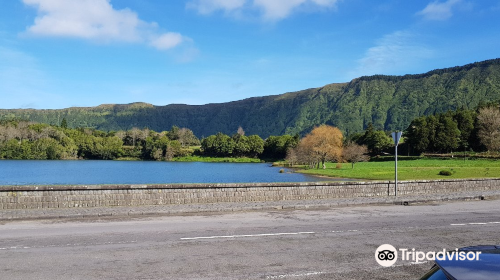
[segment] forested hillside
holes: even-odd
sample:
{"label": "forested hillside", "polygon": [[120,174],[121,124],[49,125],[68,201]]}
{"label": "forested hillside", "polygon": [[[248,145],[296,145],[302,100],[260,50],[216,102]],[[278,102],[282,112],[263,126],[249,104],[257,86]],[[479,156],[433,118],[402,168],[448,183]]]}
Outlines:
{"label": "forested hillside", "polygon": [[339,128],[346,134],[363,131],[370,121],[376,129],[393,130],[405,130],[412,120],[420,116],[453,110],[460,108],[474,109],[481,103],[500,100],[500,58],[457,67],[435,70],[424,74],[399,76],[384,76],[380,75],[357,78],[348,83],[327,85],[323,87],[272,96],[258,97],[226,103],[199,105],[186,105],[176,104],[164,106],[155,106],[145,103],[134,103],[126,105],[104,105],[88,108],[75,107],[57,110],[36,110],[30,109],[0,110],[0,119],[20,119],[51,124],[58,124],[65,118],[69,127],[88,127],[103,130],[127,130],[133,127],[148,128],[157,131],[169,130],[173,125],[190,128],[199,137],[204,137],[220,132],[232,135],[240,125],[249,134],[257,134],[264,138],[270,135],[297,134],[306,134],[315,126],[325,123]]}

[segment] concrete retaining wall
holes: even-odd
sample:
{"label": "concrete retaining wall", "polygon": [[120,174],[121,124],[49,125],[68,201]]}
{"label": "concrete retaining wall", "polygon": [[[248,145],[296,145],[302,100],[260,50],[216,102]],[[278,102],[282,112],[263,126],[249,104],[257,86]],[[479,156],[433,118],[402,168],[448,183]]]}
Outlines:
{"label": "concrete retaining wall", "polygon": [[[362,197],[385,197],[394,195],[394,183],[386,182],[352,182],[276,183],[220,184],[180,184],[158,185],[95,185],[85,186],[81,185],[69,186],[0,186],[0,209],[28,209],[61,208],[113,206],[130,206],[205,203],[267,201],[314,199],[349,198]],[[457,192],[478,191],[500,190],[500,179],[475,179],[468,180],[405,181],[398,182],[398,196],[402,196],[426,194],[441,194]]]}

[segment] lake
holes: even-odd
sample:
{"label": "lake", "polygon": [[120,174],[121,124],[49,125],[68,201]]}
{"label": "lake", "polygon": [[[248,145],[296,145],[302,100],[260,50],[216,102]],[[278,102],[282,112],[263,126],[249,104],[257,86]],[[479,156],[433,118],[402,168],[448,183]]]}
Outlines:
{"label": "lake", "polygon": [[155,184],[178,183],[238,183],[261,182],[308,182],[337,180],[290,172],[290,170],[285,168],[286,173],[279,173],[280,167],[273,167],[268,163],[217,163],[195,162],[164,162],[142,161],[114,161],[78,160],[0,160],[0,185],[62,185],[67,184],[72,185],[95,184]]}

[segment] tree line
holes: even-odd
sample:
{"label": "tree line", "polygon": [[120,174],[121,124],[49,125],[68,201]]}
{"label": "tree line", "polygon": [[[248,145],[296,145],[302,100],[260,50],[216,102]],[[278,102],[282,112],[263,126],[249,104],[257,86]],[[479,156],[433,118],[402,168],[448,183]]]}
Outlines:
{"label": "tree line", "polygon": [[[471,150],[478,152],[500,152],[500,104],[491,103],[487,105],[483,105],[474,110],[461,109],[444,113],[420,117],[413,120],[410,125],[404,132],[404,146],[408,153],[419,155],[426,152],[431,153],[449,153],[460,149]],[[386,153],[392,153],[394,144],[389,131],[376,130],[370,122],[363,133],[355,133],[344,139],[341,131],[335,127],[324,125],[315,128],[298,142],[296,146],[288,149],[286,159],[290,165],[299,164],[307,165],[311,168],[321,166],[325,168],[325,161],[342,162],[349,162],[353,166],[357,162],[370,160],[370,156],[376,156]]]}
{"label": "tree line", "polygon": [[152,130],[133,128],[127,131],[114,131],[108,132],[87,128],[68,128],[65,118],[59,126],[14,120],[0,122],[0,159],[114,159],[122,157],[136,158],[148,160],[169,160],[176,156],[181,156],[187,154],[187,148],[191,145],[199,145],[200,141],[194,135],[191,130],[174,126],[170,131],[156,132]]}
{"label": "tree line", "polygon": [[[459,151],[492,152],[500,152],[500,107],[498,103],[481,104],[474,110],[467,110],[462,108],[457,110],[425,116],[419,117],[413,120],[403,133],[404,142],[401,144],[402,150],[411,155],[420,155],[423,153],[449,153]],[[345,141],[344,145],[350,142],[367,147],[369,155],[374,156],[393,152],[394,143],[390,135],[391,131],[376,130],[371,122],[364,132],[351,134]]]}
{"label": "tree line", "polygon": [[420,117],[412,121],[405,133],[405,138],[410,150],[413,154],[428,153],[447,153],[459,150],[463,151],[490,152],[500,152],[500,110],[498,104],[482,105],[475,110],[469,110],[461,109],[440,114]]}
{"label": "tree line", "polygon": [[63,119],[59,126],[15,120],[5,121],[0,121],[0,159],[109,159],[126,158],[148,160],[163,160],[170,161],[177,157],[196,155],[215,157],[248,157],[272,160],[284,158],[288,149],[297,145],[299,137],[287,135],[277,136],[271,136],[264,140],[258,135],[246,136],[244,130],[240,127],[234,135],[229,136],[220,132],[199,140],[190,129],[174,126],[168,131],[157,132],[146,128],[142,129],[134,128],[125,131],[121,130],[108,132],[89,128],[68,128],[66,119]]}
{"label": "tree line", "polygon": [[[324,168],[327,161],[346,162],[354,163],[368,160],[369,157],[392,152],[393,142],[388,131],[378,130],[370,123],[364,132],[352,134],[345,138],[339,128],[323,125],[316,127],[301,139],[299,135],[289,135],[273,136],[263,139],[258,135],[247,136],[241,127],[231,136],[220,132],[199,140],[190,129],[174,126],[168,131],[157,132],[146,128],[106,132],[88,128],[68,128],[64,118],[59,126],[15,120],[0,122],[0,159],[106,159],[127,158],[149,160],[172,160],[177,157],[189,156],[193,154],[214,157],[249,157],[267,160],[280,160],[286,158],[290,164],[303,164]],[[474,110],[461,109],[433,115],[419,117],[413,120],[404,132],[404,146],[409,154],[418,155],[422,153],[445,153],[461,150],[500,152],[500,106],[492,103],[487,105],[483,105]]]}
{"label": "tree line", "polygon": [[258,135],[254,135],[246,136],[244,131],[240,126],[236,133],[230,136],[220,132],[214,135],[202,139],[200,151],[205,155],[217,157],[247,157],[260,158],[266,160],[280,160],[285,158],[288,150],[297,146],[300,138],[298,134],[294,136],[288,135],[270,136],[264,140]]}

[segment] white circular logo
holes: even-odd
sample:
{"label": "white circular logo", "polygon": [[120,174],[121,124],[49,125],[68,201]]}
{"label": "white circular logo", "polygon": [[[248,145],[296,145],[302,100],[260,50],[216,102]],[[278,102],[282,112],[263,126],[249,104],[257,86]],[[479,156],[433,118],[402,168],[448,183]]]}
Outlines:
{"label": "white circular logo", "polygon": [[385,267],[390,267],[390,266],[394,265],[397,260],[397,250],[392,245],[388,244],[382,244],[384,245],[379,246],[375,252],[375,258],[378,264]]}

